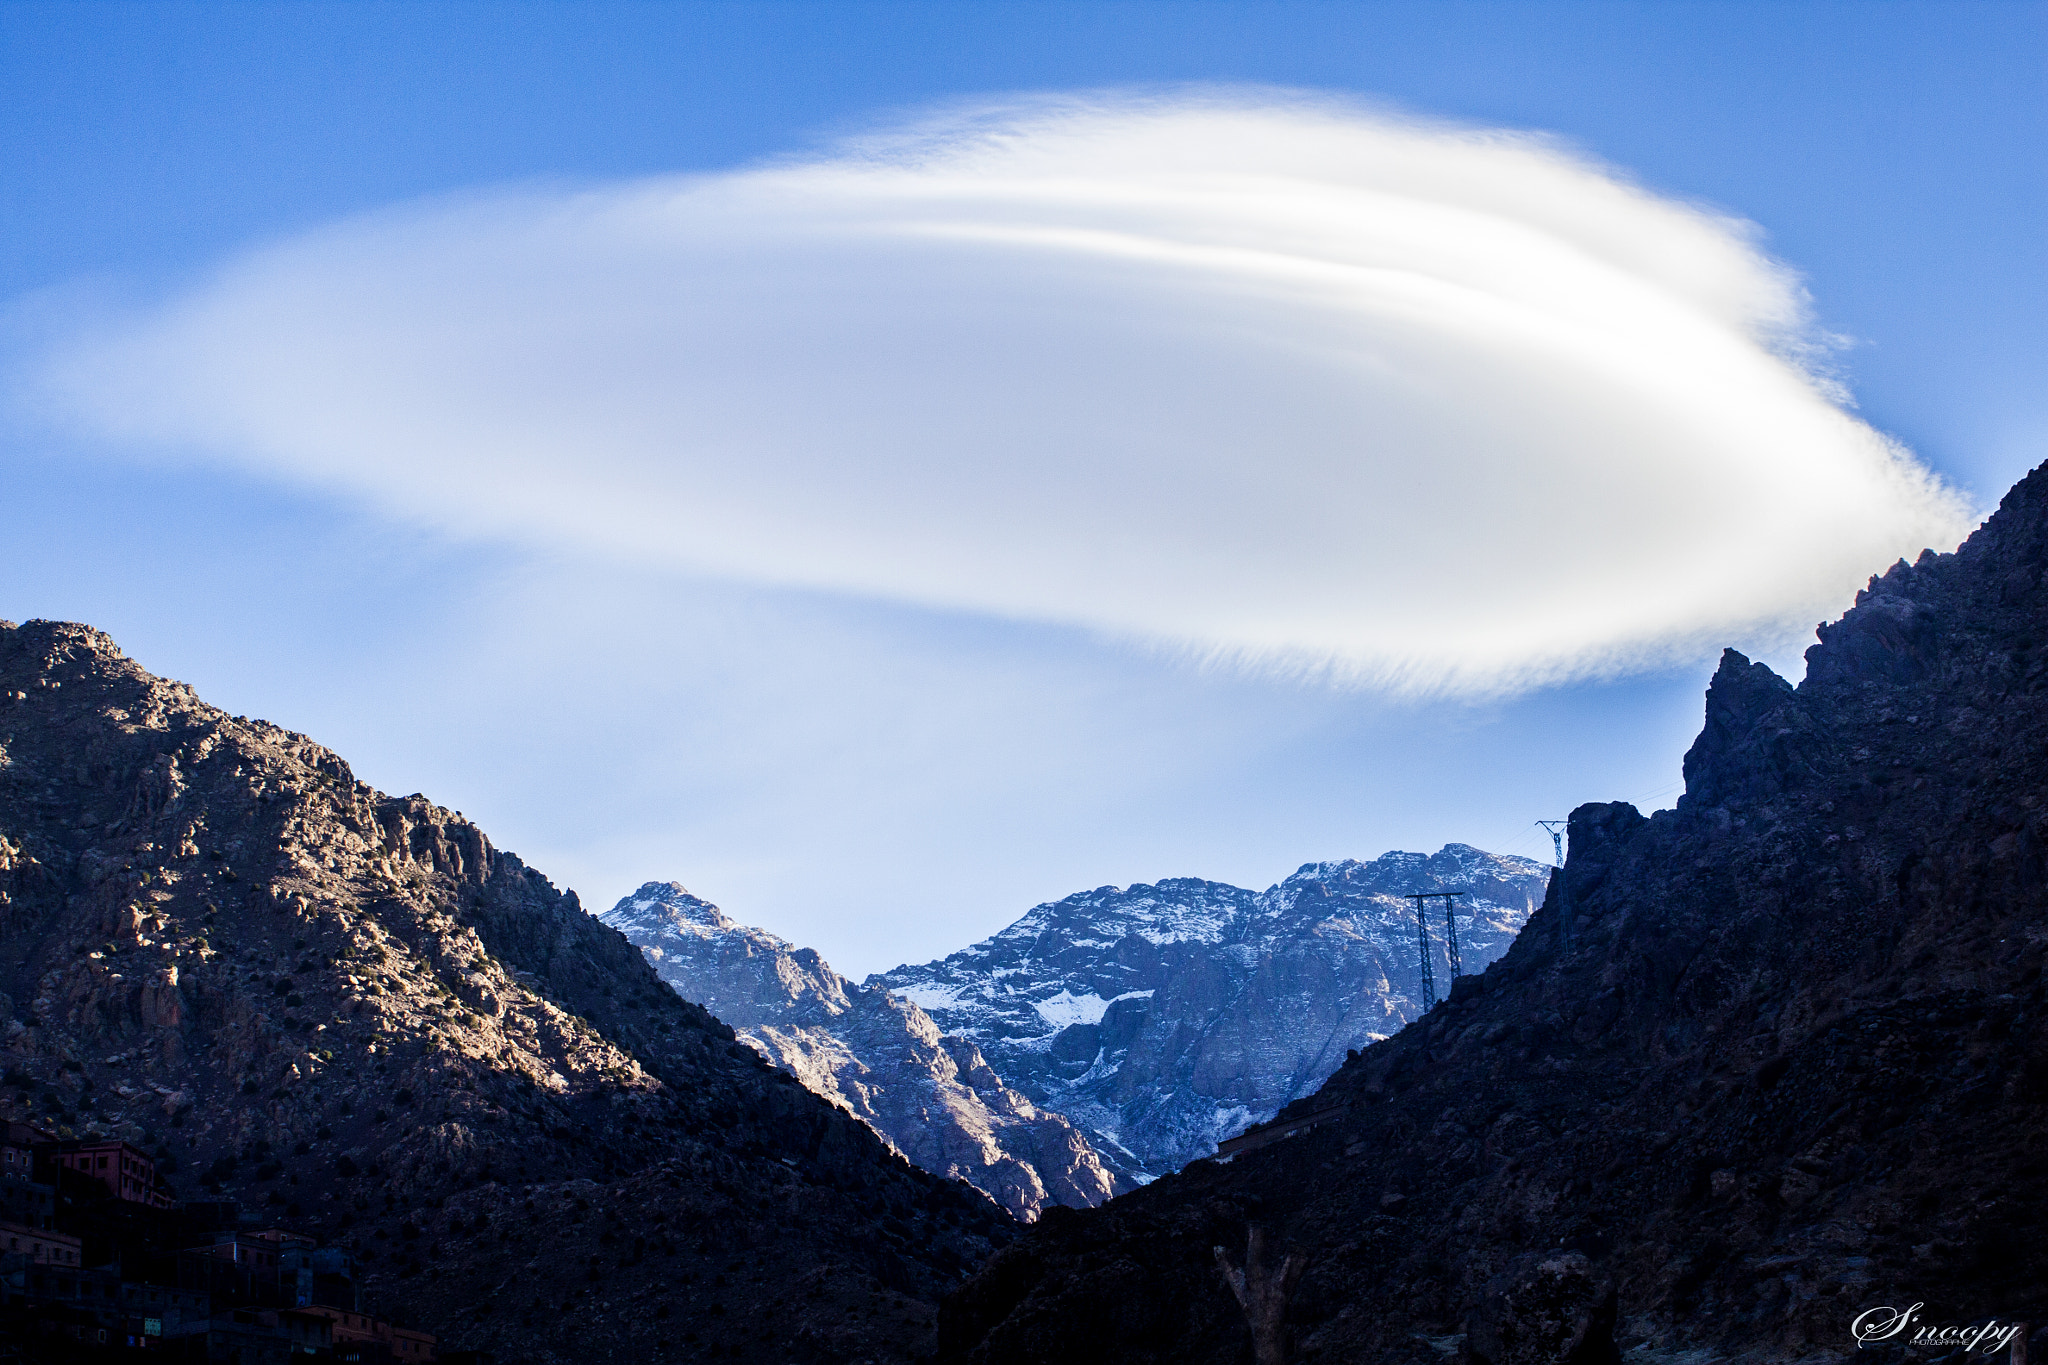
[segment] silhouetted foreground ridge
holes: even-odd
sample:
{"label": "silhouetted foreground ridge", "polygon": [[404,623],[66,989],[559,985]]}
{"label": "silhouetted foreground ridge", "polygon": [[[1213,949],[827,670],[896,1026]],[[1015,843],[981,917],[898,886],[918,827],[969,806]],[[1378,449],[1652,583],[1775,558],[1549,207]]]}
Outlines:
{"label": "silhouetted foreground ridge", "polygon": [[[1568,868],[1509,952],[1430,1015],[1367,1050],[1282,1115],[1348,1105],[1335,1119],[1227,1162],[1205,1161],[1091,1212],[1054,1210],[950,1300],[941,1312],[941,1355],[976,1362],[1234,1362],[1251,1360],[1540,1362],[1770,1360],[1852,1358],[1851,1321],[1866,1307],[1923,1303],[1921,1322],[2048,1321],[2048,1254],[2040,1234],[2048,1185],[2048,1040],[2041,975],[2048,911],[2048,472],[2036,469],[1959,552],[1894,566],[1821,638],[1798,689],[1730,650],[1712,682],[1679,807],[1647,819],[1627,804],[1586,805],[1571,814]],[[1577,932],[1561,946],[1563,904]],[[1247,1264],[1251,1228],[1266,1244]],[[1907,1358],[1897,1346],[1860,1359]]]}

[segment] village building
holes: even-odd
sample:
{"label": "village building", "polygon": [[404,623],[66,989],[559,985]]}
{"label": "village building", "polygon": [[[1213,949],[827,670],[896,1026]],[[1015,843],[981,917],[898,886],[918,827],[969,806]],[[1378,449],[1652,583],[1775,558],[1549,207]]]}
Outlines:
{"label": "village building", "polygon": [[436,1338],[430,1334],[411,1329],[393,1327],[391,1331],[392,1347],[394,1360],[405,1362],[430,1362],[435,1359],[434,1350]]}
{"label": "village building", "polygon": [[80,1238],[47,1229],[0,1220],[0,1257],[22,1255],[37,1264],[76,1268],[81,1264],[82,1242]]}
{"label": "village building", "polygon": [[57,1142],[55,1135],[22,1123],[9,1121],[0,1126],[0,1178],[17,1177],[23,1180],[33,1179],[36,1149]]}
{"label": "village building", "polygon": [[38,1153],[53,1167],[77,1171],[100,1182],[118,1199],[160,1209],[171,1208],[173,1201],[156,1169],[154,1161],[142,1150],[118,1139],[87,1139],[38,1145]]}
{"label": "village building", "polygon": [[[434,1361],[436,1338],[430,1334],[397,1326],[368,1314],[314,1304],[302,1311],[326,1316],[334,1322],[333,1335],[338,1355],[347,1360],[366,1362],[386,1360],[418,1365]],[[349,1347],[365,1348],[350,1353]]]}
{"label": "village building", "polygon": [[0,1175],[0,1221],[40,1230],[52,1230],[55,1226],[56,1191],[54,1186],[34,1181],[24,1176]]}
{"label": "village building", "polygon": [[[110,1137],[61,1140],[27,1124],[0,1122],[0,1342],[33,1342],[49,1358],[98,1358],[105,1351],[154,1351],[183,1360],[231,1365],[291,1365],[298,1360],[331,1359],[349,1365],[434,1365],[436,1337],[363,1312],[360,1266],[349,1250],[285,1228],[241,1228],[241,1212],[233,1203],[177,1203],[152,1159],[141,1148]],[[208,1234],[213,1240],[195,1247],[189,1239]],[[89,1245],[100,1264],[84,1265]]]}
{"label": "village building", "polygon": [[236,1308],[215,1315],[209,1323],[206,1359],[245,1365],[283,1365],[299,1356],[328,1354],[333,1342],[330,1323],[326,1318],[293,1309]]}
{"label": "village building", "polygon": [[54,1231],[56,1192],[54,1186],[35,1180],[35,1158],[38,1147],[55,1141],[53,1136],[31,1126],[16,1122],[0,1123],[0,1222],[37,1233]]}

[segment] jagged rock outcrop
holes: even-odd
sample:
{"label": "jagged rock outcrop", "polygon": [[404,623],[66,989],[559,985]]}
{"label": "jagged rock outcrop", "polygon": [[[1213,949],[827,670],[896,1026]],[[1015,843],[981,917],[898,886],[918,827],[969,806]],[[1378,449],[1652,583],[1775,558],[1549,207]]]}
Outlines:
{"label": "jagged rock outcrop", "polygon": [[[1932,1359],[1903,1339],[1857,1351],[1850,1324],[1868,1308],[1917,1305],[1917,1324],[2048,1323],[2048,1255],[2037,1232],[2048,1201],[2048,987],[2048,465],[2027,477],[1960,551],[1893,566],[1809,652],[1807,678],[1795,689],[1731,650],[1714,678],[1678,808],[1646,818],[1629,805],[1585,805],[1571,815],[1569,863],[1510,952],[1432,1013],[1351,1061],[1292,1113],[1348,1107],[1298,1136],[1188,1168],[1097,1210],[1047,1217],[942,1310],[942,1357],[977,1362],[1240,1362],[1250,1348],[1246,1326],[1212,1259],[1255,1221],[1308,1265],[1286,1311],[1302,1360],[1506,1364],[1533,1342],[1551,1358],[1688,1362]],[[1566,943],[1557,918],[1569,904],[1577,931]]]}
{"label": "jagged rock outcrop", "polygon": [[840,976],[812,949],[798,948],[767,932],[738,924],[678,884],[649,882],[600,917],[644,952],[661,978],[735,1029],[736,1035],[812,1089],[861,1118],[924,1170],[972,1183],[1024,1220],[1034,1218],[1047,1203],[1086,1208],[1133,1186],[1106,1167],[1086,1139],[1062,1116],[1041,1110],[1002,1082],[970,1040],[943,1036],[925,1012],[877,987],[858,985]]}
{"label": "jagged rock outcrop", "polygon": [[[935,963],[897,968],[869,980],[919,1004],[947,1034],[970,1039],[1009,1085],[1082,1125],[1103,1152],[1149,1177],[1214,1151],[1216,1143],[1318,1088],[1351,1051],[1397,1031],[1420,1008],[1421,984],[1413,891],[1463,891],[1456,915],[1463,967],[1474,972],[1503,952],[1544,893],[1548,868],[1452,843],[1434,855],[1393,852],[1373,861],[1313,862],[1262,893],[1195,878],[1098,889],[1039,906],[995,936]],[[1440,905],[1435,902],[1430,931],[1438,990],[1451,983]]]}
{"label": "jagged rock outcrop", "polygon": [[0,628],[0,1112],[70,1133],[114,1133],[155,1152],[182,1195],[230,1197],[263,1216],[348,1245],[369,1264],[373,1306],[464,1344],[535,1362],[746,1349],[782,1359],[910,1359],[927,1348],[934,1298],[1015,1226],[981,1194],[910,1167],[860,1123],[804,1090],[659,980],[638,950],[453,811],[371,790],[337,756],[300,735],[205,706],[187,686],[152,677],[90,627],[35,621]]}

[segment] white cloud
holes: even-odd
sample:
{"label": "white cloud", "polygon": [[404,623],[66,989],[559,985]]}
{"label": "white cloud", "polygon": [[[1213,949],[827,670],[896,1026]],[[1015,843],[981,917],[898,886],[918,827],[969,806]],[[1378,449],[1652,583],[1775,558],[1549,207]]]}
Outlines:
{"label": "white cloud", "polygon": [[1303,97],[1243,93],[1037,100],[959,112],[799,159],[726,174],[507,192],[407,206],[237,257],[182,295],[72,337],[42,369],[40,400],[101,436],[191,451],[340,490],[451,532],[597,550],[640,562],[1090,628],[1227,658],[1392,685],[1487,691],[1625,669],[1728,638],[1779,640],[1836,609],[1863,575],[1926,544],[1950,547],[1966,529],[1966,508],[1801,365],[1815,345],[1799,284],[1738,222],[1654,195],[1553,143],[1523,134],[1443,127]]}

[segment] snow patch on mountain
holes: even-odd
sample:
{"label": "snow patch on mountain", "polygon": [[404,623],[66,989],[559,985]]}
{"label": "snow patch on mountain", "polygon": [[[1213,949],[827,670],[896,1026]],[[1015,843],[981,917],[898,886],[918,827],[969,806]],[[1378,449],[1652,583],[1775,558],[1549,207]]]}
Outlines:
{"label": "snow patch on mountain", "polygon": [[[1035,1003],[1033,1007],[1042,1019],[1055,1029],[1063,1029],[1074,1024],[1094,1024],[1099,1022],[1112,1004],[1122,1000],[1148,998],[1155,992],[1148,990],[1127,992],[1108,1000],[1092,993],[1077,995],[1065,990],[1050,998]],[[1083,941],[1075,946],[1100,946]]]}
{"label": "snow patch on mountain", "polygon": [[917,985],[895,992],[899,997],[928,1011],[935,1009],[949,1009],[957,1006],[962,988],[931,985]]}

